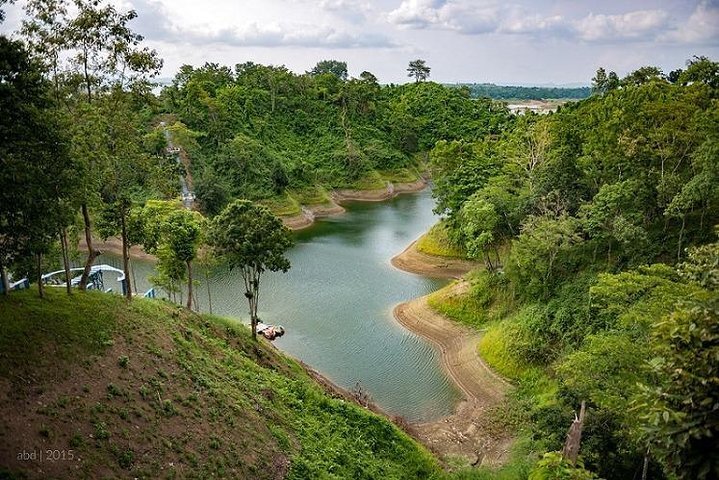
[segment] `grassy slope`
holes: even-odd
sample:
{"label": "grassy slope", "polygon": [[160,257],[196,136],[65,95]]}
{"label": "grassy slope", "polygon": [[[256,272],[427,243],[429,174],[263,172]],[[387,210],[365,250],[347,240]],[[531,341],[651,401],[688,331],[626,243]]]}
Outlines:
{"label": "grassy slope", "polygon": [[[246,328],[220,318],[194,314],[159,301],[136,300],[128,304],[122,298],[99,293],[75,293],[70,299],[59,290],[49,289],[47,300],[38,299],[35,292],[19,292],[0,300],[0,412],[0,476],[39,478],[100,478],[104,477],[177,478],[231,477],[236,478],[433,478],[443,476],[433,456],[389,422],[354,405],[327,395],[297,363],[261,342],[255,346]],[[17,452],[46,449],[73,451],[74,461],[17,462]]]}
{"label": "grassy slope", "polygon": [[538,458],[538,454],[542,452],[542,447],[529,437],[529,424],[527,399],[539,404],[553,403],[556,395],[556,386],[541,368],[521,362],[509,347],[513,338],[512,326],[515,317],[524,311],[516,304],[506,284],[481,269],[466,274],[465,279],[470,282],[470,288],[463,294],[453,295],[447,286],[430,295],[427,303],[436,311],[453,320],[484,332],[478,347],[478,353],[487,364],[503,376],[517,383],[517,388],[512,392],[509,402],[493,412],[494,420],[517,432],[517,439],[509,463],[498,471],[490,472],[497,477],[484,477],[477,472],[463,478],[497,478],[520,479],[527,478],[530,463]]}
{"label": "grassy slope", "polygon": [[417,241],[416,247],[419,252],[435,256],[466,259],[466,253],[463,249],[455,245],[450,241],[445,226],[440,222],[435,225]]}

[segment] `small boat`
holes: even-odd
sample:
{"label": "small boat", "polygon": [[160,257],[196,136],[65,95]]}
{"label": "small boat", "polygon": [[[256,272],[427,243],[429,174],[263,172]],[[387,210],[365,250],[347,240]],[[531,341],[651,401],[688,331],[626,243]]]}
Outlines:
{"label": "small boat", "polygon": [[284,327],[280,325],[277,326],[273,325],[269,325],[258,321],[256,329],[258,333],[262,335],[269,340],[273,340],[284,335],[285,331]]}

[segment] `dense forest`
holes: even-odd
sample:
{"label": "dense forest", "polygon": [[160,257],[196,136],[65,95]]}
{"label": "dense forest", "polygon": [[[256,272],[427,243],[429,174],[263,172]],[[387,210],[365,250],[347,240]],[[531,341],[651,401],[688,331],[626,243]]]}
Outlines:
{"label": "dense forest", "polygon": [[[213,251],[248,275],[245,294],[256,317],[258,276],[265,270],[286,271],[289,265],[281,255],[292,244],[287,231],[261,202],[282,214],[285,205],[324,202],[335,188],[377,189],[431,172],[443,243],[486,265],[469,276],[471,287],[465,296],[435,303],[436,310],[486,332],[478,348],[488,363],[517,386],[501,418],[522,437],[511,467],[529,478],[641,478],[718,478],[719,360],[719,63],[697,56],[669,75],[647,66],[622,78],[599,69],[588,99],[562,106],[553,114],[512,116],[498,98],[482,85],[459,89],[426,81],[384,87],[370,71],[350,79],[345,62],[326,59],[302,75],[280,66],[254,64],[183,66],[170,85],[153,94],[153,81],[163,62],[129,26],[136,14],[86,0],[67,4],[35,0],[27,3],[28,18],[16,40],[0,35],[0,270],[5,294],[12,279],[29,276],[43,295],[42,273],[53,267],[64,268],[70,294],[70,257],[77,256],[85,266],[79,286],[84,289],[98,252],[92,239],[120,236],[129,299],[133,292],[128,264],[130,246],[139,245],[158,258],[156,284],[170,294],[187,287],[187,309],[192,309],[193,264],[211,264]],[[559,456],[570,417],[583,401],[588,408],[580,452],[584,465],[570,465]],[[181,208],[178,176],[192,178],[200,212]],[[176,163],[170,147],[178,146],[188,163]],[[76,252],[79,236],[86,242],[87,255]],[[552,96],[524,89],[510,94]],[[245,257],[267,259],[248,264]]]}
{"label": "dense forest", "polygon": [[473,275],[471,292],[463,299],[438,300],[435,307],[459,320],[487,330],[479,351],[499,372],[517,381],[518,387],[509,415],[542,450],[559,450],[565,439],[567,417],[586,400],[587,414],[581,452],[587,468],[604,478],[637,478],[644,467],[652,478],[715,478],[719,473],[716,453],[719,334],[718,264],[719,180],[719,64],[697,56],[671,82],[656,68],[644,68],[612,83],[602,69],[594,79],[592,98],[562,107],[557,114],[520,116],[500,135],[476,141],[439,141],[430,154],[438,211],[446,216],[442,232],[471,257],[483,260],[487,268]]}
{"label": "dense forest", "polygon": [[587,98],[591,95],[591,87],[539,87],[509,86],[497,85],[489,83],[461,83],[448,85],[456,88],[465,89],[469,91],[472,98],[491,98],[497,100],[533,100],[556,99],[564,99],[579,100]]}
{"label": "dense forest", "polygon": [[174,117],[189,132],[183,136],[194,141],[186,146],[193,159],[198,197],[211,215],[220,207],[211,204],[214,199],[237,197],[260,199],[284,195],[286,191],[298,193],[318,188],[330,189],[339,187],[382,188],[385,180],[396,178],[414,180],[423,168],[423,156],[438,140],[475,139],[499,132],[508,119],[507,110],[489,100],[473,101],[465,91],[425,82],[396,86],[380,86],[375,76],[365,71],[358,78],[348,78],[346,62],[321,61],[310,73],[298,75],[282,67],[244,63],[231,67],[207,64],[199,68],[183,66],[171,85],[162,90],[159,100],[161,109]]}

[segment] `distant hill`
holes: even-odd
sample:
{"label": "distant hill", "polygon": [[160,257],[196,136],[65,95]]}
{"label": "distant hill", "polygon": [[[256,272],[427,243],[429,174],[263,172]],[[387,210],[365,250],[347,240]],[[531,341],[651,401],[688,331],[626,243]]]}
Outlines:
{"label": "distant hill", "polygon": [[591,93],[591,87],[554,87],[544,86],[540,87],[512,86],[504,86],[487,83],[473,84],[452,84],[447,86],[459,88],[464,87],[468,88],[473,98],[489,98],[501,100],[515,99],[524,100],[559,99],[583,99],[589,97]]}

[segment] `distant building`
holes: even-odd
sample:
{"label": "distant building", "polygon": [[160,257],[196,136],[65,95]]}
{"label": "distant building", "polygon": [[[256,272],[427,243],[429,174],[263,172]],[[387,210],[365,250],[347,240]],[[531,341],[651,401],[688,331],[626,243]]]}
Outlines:
{"label": "distant building", "polygon": [[541,114],[545,114],[556,111],[556,106],[545,105],[535,104],[528,104],[508,104],[507,107],[512,114],[519,115],[523,115],[529,112],[534,113]]}

